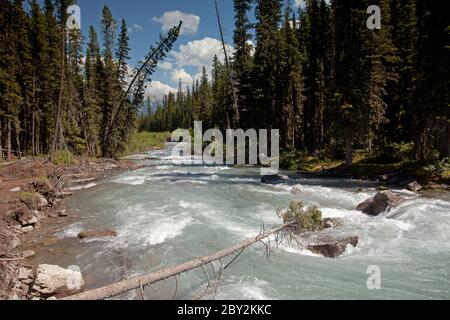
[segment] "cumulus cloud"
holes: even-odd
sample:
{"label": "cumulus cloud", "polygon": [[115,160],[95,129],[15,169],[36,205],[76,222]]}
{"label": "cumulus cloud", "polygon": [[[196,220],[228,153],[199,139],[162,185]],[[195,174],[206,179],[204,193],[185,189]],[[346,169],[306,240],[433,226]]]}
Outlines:
{"label": "cumulus cloud", "polygon": [[[209,73],[210,72],[213,59],[215,54],[218,56],[219,60],[224,61],[224,53],[222,48],[222,44],[219,40],[207,37],[203,38],[205,39],[192,41],[184,45],[180,45],[179,50],[171,53],[174,58],[178,67],[185,67],[192,66],[197,68],[197,73],[200,73],[204,65],[207,69]],[[231,56],[233,52],[233,47],[229,45],[226,45],[227,52]]]}
{"label": "cumulus cloud", "polygon": [[173,27],[179,24],[180,21],[184,21],[183,22],[182,28],[180,32],[182,35],[194,35],[198,32],[200,21],[200,17],[196,15],[192,14],[186,13],[177,10],[175,11],[169,11],[165,12],[161,17],[156,17],[152,18],[153,21],[162,24],[162,31],[167,32]]}
{"label": "cumulus cloud", "polygon": [[162,101],[165,95],[169,94],[171,92],[175,92],[178,90],[170,86],[159,81],[152,81],[151,83],[147,85],[145,92],[145,98],[149,97],[154,101]]}
{"label": "cumulus cloud", "polygon": [[181,68],[182,69],[177,69],[172,72],[171,75],[171,80],[175,83],[181,81],[183,85],[184,86],[189,85],[189,87],[192,83],[194,78],[187,72],[186,73],[185,69]]}
{"label": "cumulus cloud", "polygon": [[171,62],[165,61],[159,64],[159,68],[163,69],[161,70],[169,71],[173,70],[173,64]]}

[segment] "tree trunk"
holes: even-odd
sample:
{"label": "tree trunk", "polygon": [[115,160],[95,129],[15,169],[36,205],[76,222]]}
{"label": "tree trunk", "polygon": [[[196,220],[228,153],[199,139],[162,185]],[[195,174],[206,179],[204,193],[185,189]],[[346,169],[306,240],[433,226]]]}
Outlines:
{"label": "tree trunk", "polygon": [[440,133],[440,158],[441,160],[445,158],[450,156],[450,125],[448,121],[443,120],[441,124]]}
{"label": "tree trunk", "polygon": [[62,28],[62,37],[61,64],[60,87],[59,93],[59,97],[57,109],[55,123],[55,128],[52,146],[50,157],[50,160],[53,161],[55,156],[56,151],[58,147],[58,141],[59,141],[63,131],[62,128],[62,123],[61,119],[63,94],[64,82],[65,60],[65,33],[66,31],[63,23]]}
{"label": "tree trunk", "polygon": [[195,269],[209,264],[231,255],[236,254],[268,237],[281,231],[289,226],[289,224],[287,224],[264,233],[258,236],[246,240],[236,245],[211,255],[199,258],[186,263],[157,272],[141,276],[136,277],[97,289],[89,291],[83,293],[68,297],[62,300],[103,300],[111,298],[127,292],[147,286]]}
{"label": "tree trunk", "polygon": [[33,91],[32,114],[32,156],[35,157],[36,155],[36,147],[35,122],[35,116],[36,98],[35,89],[36,77],[34,73],[33,80]]}
{"label": "tree trunk", "polygon": [[11,125],[11,121],[8,117],[7,122],[7,159],[9,162],[12,158],[12,153],[11,138],[12,130]]}
{"label": "tree trunk", "polygon": [[34,106],[33,104],[32,119],[32,156],[35,157],[36,155],[36,145],[35,138],[36,140],[35,131],[35,115]]}
{"label": "tree trunk", "polygon": [[[225,61],[225,67],[227,71],[228,77],[229,77],[232,100],[232,104],[234,113],[233,118],[233,126],[236,130],[240,121],[240,112],[238,103],[237,90],[237,86],[235,83],[231,68],[229,63],[228,54],[226,48],[221,22],[218,9],[217,0],[216,0],[215,5],[216,13],[221,40],[224,53]],[[227,124],[230,130],[230,123]]]}
{"label": "tree trunk", "polygon": [[3,159],[3,122],[1,118],[0,119],[0,161],[4,160]]}
{"label": "tree trunk", "polygon": [[347,136],[345,140],[346,148],[346,166],[348,167],[352,165],[353,163],[353,140],[351,136]]}
{"label": "tree trunk", "polygon": [[14,127],[15,131],[16,149],[17,156],[20,160],[22,157],[20,139],[20,127],[17,123],[17,121],[15,121]]}

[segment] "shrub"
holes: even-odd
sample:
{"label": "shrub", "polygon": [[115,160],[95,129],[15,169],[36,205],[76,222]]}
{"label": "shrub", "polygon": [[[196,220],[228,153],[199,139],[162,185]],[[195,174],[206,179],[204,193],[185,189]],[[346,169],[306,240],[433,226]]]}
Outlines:
{"label": "shrub", "polygon": [[316,207],[310,207],[305,210],[304,206],[302,202],[295,201],[290,204],[289,209],[284,212],[280,210],[277,212],[280,218],[282,218],[285,224],[291,224],[290,230],[295,234],[300,234],[306,232],[320,231],[323,230],[323,226],[322,215],[321,211]]}
{"label": "shrub", "polygon": [[133,133],[131,137],[130,142],[127,144],[124,152],[122,152],[121,156],[125,156],[142,152],[147,151],[152,148],[163,148],[166,142],[170,141],[172,135],[168,132],[157,133],[151,132],[140,132],[138,133]]}
{"label": "shrub", "polygon": [[70,152],[66,150],[60,150],[55,153],[55,154],[53,162],[56,165],[69,165],[73,164],[74,158],[74,157],[71,152]]}

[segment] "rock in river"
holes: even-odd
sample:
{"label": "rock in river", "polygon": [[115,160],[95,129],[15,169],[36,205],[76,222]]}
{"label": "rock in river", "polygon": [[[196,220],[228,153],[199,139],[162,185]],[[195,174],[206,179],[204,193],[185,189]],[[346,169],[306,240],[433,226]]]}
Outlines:
{"label": "rock in river", "polygon": [[343,254],[346,250],[349,245],[356,247],[358,244],[359,240],[358,236],[353,236],[338,238],[331,238],[325,237],[321,238],[317,243],[308,245],[307,249],[313,253],[322,255],[328,258],[336,258]]}
{"label": "rock in river", "polygon": [[263,176],[262,179],[262,183],[267,184],[279,184],[287,181],[291,179],[287,176],[283,175],[276,174],[278,175],[271,175]]}
{"label": "rock in river", "polygon": [[376,216],[386,211],[396,207],[403,203],[406,200],[401,196],[389,191],[385,191],[387,192],[382,192],[378,193],[375,197],[369,199],[357,206],[357,210],[361,211],[368,215]]}
{"label": "rock in river", "polygon": [[71,269],[66,269],[53,265],[39,265],[36,272],[36,276],[32,290],[34,294],[44,298],[47,298],[53,296],[60,298],[81,292],[84,286],[83,276],[79,270]]}
{"label": "rock in river", "polygon": [[115,231],[111,230],[102,230],[98,231],[89,231],[81,232],[78,236],[79,239],[89,239],[102,238],[113,237],[117,237],[117,233]]}

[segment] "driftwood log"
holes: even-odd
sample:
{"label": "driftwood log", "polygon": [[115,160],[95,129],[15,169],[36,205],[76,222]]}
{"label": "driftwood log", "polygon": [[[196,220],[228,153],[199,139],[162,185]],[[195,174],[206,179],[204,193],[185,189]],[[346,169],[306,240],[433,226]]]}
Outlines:
{"label": "driftwood log", "polygon": [[[148,286],[179,275],[189,271],[209,264],[235,254],[239,255],[242,251],[251,246],[262,241],[272,235],[276,234],[290,226],[290,223],[265,232],[263,232],[256,237],[245,240],[233,246],[211,255],[201,257],[181,265],[169,268],[153,273],[125,280],[106,286],[64,298],[63,300],[104,300],[135,290],[140,290],[141,295],[143,295],[143,287]],[[234,262],[236,258],[231,261]]]}

